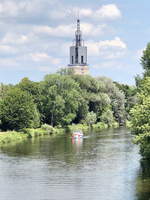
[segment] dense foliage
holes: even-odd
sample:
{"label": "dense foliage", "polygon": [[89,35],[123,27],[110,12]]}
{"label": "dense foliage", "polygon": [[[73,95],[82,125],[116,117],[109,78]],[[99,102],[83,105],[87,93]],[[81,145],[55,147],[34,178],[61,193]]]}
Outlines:
{"label": "dense foliage", "polygon": [[[94,78],[90,76],[84,76],[69,74],[64,71],[60,71],[59,73],[55,74],[46,75],[43,81],[39,82],[34,82],[26,78],[22,79],[16,86],[0,84],[0,130],[16,130],[24,128],[36,128],[44,124],[48,124],[52,126],[64,127],[72,124],[85,123],[91,125],[95,123],[104,123],[111,127],[113,123],[118,122],[121,126],[125,122],[127,114],[126,104],[126,100],[130,95],[130,97],[135,95],[132,93],[126,97],[125,91],[120,89],[119,86],[113,83],[111,79],[103,77]],[[130,86],[128,89],[130,90]]]}
{"label": "dense foliage", "polygon": [[13,88],[9,90],[5,96],[4,94],[4,98],[1,99],[0,104],[0,123],[1,129],[6,130],[10,129],[11,130],[16,130],[29,127],[37,127],[39,124],[39,114],[35,104],[34,103],[32,97],[29,93],[25,92],[18,88]]}
{"label": "dense foliage", "polygon": [[144,76],[150,76],[150,43],[148,43],[147,48],[143,51],[143,55],[141,59],[141,63],[143,67],[144,71]]}
{"label": "dense foliage", "polygon": [[132,118],[131,123],[132,121],[132,130],[137,136],[135,140],[136,142],[140,144],[141,154],[144,156],[142,157],[149,158],[150,160],[150,45],[149,43],[145,51],[144,49],[143,55],[141,61],[144,71],[143,77],[138,79],[137,84],[138,98],[138,102],[131,111]]}

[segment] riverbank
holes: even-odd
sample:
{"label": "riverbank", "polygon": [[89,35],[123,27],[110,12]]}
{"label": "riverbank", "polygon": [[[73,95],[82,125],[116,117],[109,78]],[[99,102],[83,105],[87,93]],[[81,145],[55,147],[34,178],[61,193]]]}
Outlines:
{"label": "riverbank", "polygon": [[28,135],[27,134],[23,134],[20,132],[12,131],[8,131],[6,132],[0,132],[0,146],[6,145],[12,143],[16,143],[21,142],[26,139]]}
{"label": "riverbank", "polygon": [[[61,128],[53,127],[49,125],[45,124],[41,126],[42,127],[36,129],[26,128],[22,130],[18,131],[20,132],[14,131],[0,132],[0,146],[9,145],[9,144],[18,143],[24,141],[25,139],[38,137],[48,135],[53,136],[57,136],[66,132],[68,132],[70,133],[76,130],[81,130],[85,133],[89,131],[91,128],[96,131],[101,131],[109,128],[109,126],[107,124],[100,122],[96,124],[91,125],[93,126],[91,127],[87,126],[89,125],[83,124],[73,124],[68,126],[64,128]],[[113,123],[111,127],[114,128],[118,128],[119,126],[119,124],[115,122],[116,123]]]}
{"label": "riverbank", "polygon": [[0,132],[0,146],[9,145],[9,144],[18,143],[24,141],[25,139],[38,137],[48,135],[52,135],[54,136],[64,133],[64,129],[58,128],[60,129],[56,128],[53,128],[53,127],[46,124],[45,124],[41,126],[41,128],[34,129],[28,128],[23,129],[17,132],[18,131],[10,131],[4,132]]}
{"label": "riverbank", "polygon": [[96,130],[94,131],[99,131],[104,130],[110,128],[118,128],[119,126],[120,125],[116,122],[112,123],[111,126],[107,126],[109,125],[103,122],[98,122],[100,123],[93,124],[90,128],[88,125],[84,124],[74,124],[70,125],[67,127],[67,131],[70,132],[77,130],[82,130],[83,132],[87,132],[91,129]]}

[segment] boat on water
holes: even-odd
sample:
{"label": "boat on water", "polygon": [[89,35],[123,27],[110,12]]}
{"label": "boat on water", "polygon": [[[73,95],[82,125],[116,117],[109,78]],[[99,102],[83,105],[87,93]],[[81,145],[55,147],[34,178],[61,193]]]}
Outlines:
{"label": "boat on water", "polygon": [[72,138],[77,139],[83,138],[83,132],[80,130],[76,131],[75,130],[72,134]]}

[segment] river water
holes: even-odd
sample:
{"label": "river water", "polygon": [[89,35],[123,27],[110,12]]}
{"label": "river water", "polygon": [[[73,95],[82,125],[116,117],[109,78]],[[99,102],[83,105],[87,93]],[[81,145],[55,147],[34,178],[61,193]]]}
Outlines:
{"label": "river water", "polygon": [[83,140],[77,141],[72,140],[69,135],[65,135],[52,138],[48,137],[38,138],[35,140],[28,140],[21,144],[16,145],[12,147],[1,149],[0,154],[0,200],[150,200],[150,170],[148,166],[148,163],[140,162],[139,148],[131,143],[132,137],[127,129],[121,129],[109,130],[98,133],[89,133]]}

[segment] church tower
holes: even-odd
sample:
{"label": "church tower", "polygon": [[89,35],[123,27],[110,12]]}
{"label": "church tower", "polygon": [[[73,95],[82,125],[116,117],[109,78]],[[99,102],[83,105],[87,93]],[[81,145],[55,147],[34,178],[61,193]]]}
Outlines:
{"label": "church tower", "polygon": [[80,21],[78,18],[77,23],[77,29],[75,33],[75,41],[73,45],[73,46],[70,47],[70,61],[69,68],[73,69],[74,73],[75,74],[84,75],[89,74],[89,71],[87,61],[87,48],[88,47],[84,46],[84,41],[82,39],[82,33],[80,29]]}

